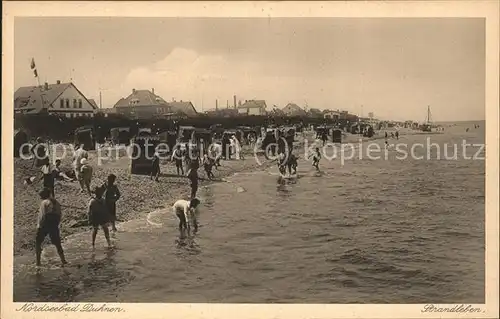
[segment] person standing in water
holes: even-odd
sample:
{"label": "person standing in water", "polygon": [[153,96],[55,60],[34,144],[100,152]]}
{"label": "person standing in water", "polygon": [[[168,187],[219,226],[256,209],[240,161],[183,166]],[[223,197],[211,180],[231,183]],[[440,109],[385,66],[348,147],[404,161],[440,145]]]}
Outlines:
{"label": "person standing in water", "polygon": [[61,207],[59,203],[55,198],[51,197],[51,192],[48,188],[44,188],[39,194],[41,201],[39,209],[35,247],[36,253],[36,266],[41,266],[41,261],[42,245],[45,238],[48,234],[52,243],[55,247],[63,265],[67,264],[62,246],[61,244],[60,231],[59,227],[62,214],[61,211]]}
{"label": "person standing in water", "polygon": [[113,247],[112,246],[109,234],[108,223],[110,222],[110,218],[107,206],[105,201],[102,197],[105,191],[104,187],[97,187],[94,192],[96,198],[92,198],[89,203],[88,215],[89,219],[89,224],[93,227],[92,238],[92,248],[95,249],[95,241],[99,227],[101,227],[103,231],[109,248]]}
{"label": "person standing in water", "polygon": [[116,208],[116,202],[120,199],[121,195],[120,191],[115,183],[117,177],[113,174],[110,174],[106,183],[102,186],[105,191],[105,196],[104,196],[110,219],[112,227],[112,231],[115,232],[117,231],[115,223],[117,219]]}
{"label": "person standing in water", "polygon": [[192,163],[189,170],[187,174],[187,176],[190,182],[191,192],[191,199],[194,199],[196,196],[198,188],[198,178],[199,178],[197,170],[198,170],[198,165],[197,165],[194,163]]}

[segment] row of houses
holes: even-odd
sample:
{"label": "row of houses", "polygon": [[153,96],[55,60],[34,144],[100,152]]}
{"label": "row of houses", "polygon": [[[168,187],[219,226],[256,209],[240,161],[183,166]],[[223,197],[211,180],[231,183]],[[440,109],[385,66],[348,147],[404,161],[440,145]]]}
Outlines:
{"label": "row of houses", "polygon": [[154,93],[154,89],[150,90],[139,90],[133,89],[130,95],[117,101],[112,108],[99,109],[94,99],[88,99],[72,82],[64,83],[58,81],[54,84],[44,83],[45,85],[20,87],[16,91],[14,95],[14,110],[16,114],[35,114],[45,112],[51,114],[70,118],[79,117],[92,117],[99,112],[104,114],[115,113],[135,118],[174,117],[192,117],[198,114],[193,104],[189,101],[166,101],[162,98]]}
{"label": "row of houses", "polygon": [[[14,94],[14,107],[15,113],[28,114],[34,114],[44,112],[70,118],[75,117],[92,117],[98,113],[102,113],[106,116],[110,114],[120,114],[132,118],[142,119],[159,118],[177,119],[197,116],[198,113],[191,101],[175,100],[167,101],[155,93],[154,87],[150,90],[141,89],[141,90],[132,89],[131,93],[126,97],[119,99],[112,108],[99,108],[93,99],[88,99],[72,82],[64,83],[58,81],[54,84],[46,84],[39,86],[20,87]],[[306,110],[294,103],[290,103],[281,109],[275,105],[269,109],[265,100],[248,100],[236,102],[235,95],[232,107],[229,107],[229,101],[226,108],[219,109],[217,102],[215,110],[204,112],[207,116],[231,117],[247,115],[307,116],[337,120],[345,119],[352,121],[357,120],[357,116],[344,111],[334,110],[321,110],[313,108]]]}

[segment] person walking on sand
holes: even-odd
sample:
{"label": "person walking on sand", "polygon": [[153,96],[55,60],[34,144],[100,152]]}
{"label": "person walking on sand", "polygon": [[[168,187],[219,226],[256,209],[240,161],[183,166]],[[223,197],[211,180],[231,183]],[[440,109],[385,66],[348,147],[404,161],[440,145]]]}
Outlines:
{"label": "person walking on sand", "polygon": [[117,231],[116,226],[117,215],[116,212],[116,202],[120,199],[121,195],[120,191],[115,183],[117,177],[113,174],[109,174],[107,179],[107,183],[102,186],[105,191],[105,197],[104,195],[106,205],[109,215],[112,227],[112,231],[115,232]]}
{"label": "person walking on sand", "polygon": [[395,134],[396,139],[399,140],[399,131],[396,131]]}
{"label": "person walking on sand", "polygon": [[160,171],[160,162],[159,155],[156,151],[155,153],[152,160],[151,167],[150,178],[152,181],[154,176],[154,180],[157,182],[159,181]]}
{"label": "person walking on sand", "polygon": [[93,227],[92,238],[92,248],[95,249],[95,242],[97,234],[100,226],[103,231],[109,248],[113,247],[112,246],[109,233],[108,224],[110,222],[110,218],[107,206],[105,201],[102,197],[105,191],[104,187],[98,187],[94,189],[95,198],[90,199],[88,211],[89,224]]}
{"label": "person walking on sand", "polygon": [[61,207],[59,203],[55,198],[51,197],[51,192],[47,187],[38,193],[42,201],[41,201],[39,209],[35,247],[36,253],[36,267],[41,266],[41,261],[42,245],[45,238],[48,234],[52,244],[56,247],[56,248],[62,264],[67,264],[61,242],[59,225],[61,218]]}
{"label": "person walking on sand", "polygon": [[176,167],[177,171],[177,175],[184,175],[183,164],[183,153],[181,149],[181,145],[177,145],[177,146],[174,152],[173,152],[171,160],[175,162]]}
{"label": "person walking on sand", "polygon": [[80,180],[81,166],[82,166],[81,161],[83,158],[88,159],[88,154],[86,150],[84,148],[84,144],[81,144],[74,154],[74,158],[73,165],[75,173],[76,180]]}
{"label": "person walking on sand", "polygon": [[93,171],[92,167],[88,164],[88,162],[86,158],[82,158],[80,164],[81,162],[80,173],[80,178],[79,180],[82,192],[83,192],[87,191],[90,195],[91,193],[90,187]]}

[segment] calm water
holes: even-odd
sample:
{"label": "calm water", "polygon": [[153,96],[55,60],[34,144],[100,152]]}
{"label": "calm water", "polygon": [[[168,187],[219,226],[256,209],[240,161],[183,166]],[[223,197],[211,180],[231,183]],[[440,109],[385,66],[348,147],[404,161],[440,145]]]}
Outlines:
{"label": "calm water", "polygon": [[[352,159],[341,165],[339,160],[321,162],[322,176],[315,175],[308,162],[299,162],[299,180],[282,185],[277,182],[276,169],[233,176],[230,183],[221,183],[199,190],[203,201],[200,232],[192,239],[180,239],[174,218],[167,213],[152,214],[152,222],[163,223],[163,227],[154,227],[143,220],[124,223],[116,237],[116,249],[108,252],[103,248],[92,255],[89,245],[89,233],[76,235],[65,241],[66,254],[73,265],[65,269],[46,269],[37,275],[32,266],[33,256],[16,257],[14,292],[15,301],[175,302],[308,303],[484,303],[484,195],[485,169],[483,160],[461,160],[462,150],[459,144],[459,160],[400,160],[390,151],[388,160]],[[472,128],[467,134],[462,127],[451,127],[442,135],[425,135],[403,136],[399,142],[424,144],[427,137],[444,148],[444,143],[460,143],[464,137],[470,143],[484,143],[484,121],[480,129]],[[58,264],[57,256],[52,248],[46,248],[45,263]],[[478,147],[468,147],[467,156],[473,155]],[[417,147],[415,153],[426,156],[426,150]],[[430,156],[436,156],[434,147]],[[98,245],[104,246],[102,238]]]}

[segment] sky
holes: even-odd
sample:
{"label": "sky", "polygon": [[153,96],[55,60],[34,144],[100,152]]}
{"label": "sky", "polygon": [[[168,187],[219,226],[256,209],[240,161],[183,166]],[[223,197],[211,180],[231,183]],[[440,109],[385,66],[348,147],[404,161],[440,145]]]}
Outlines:
{"label": "sky", "polygon": [[37,84],[30,67],[31,57],[35,59],[41,82],[72,81],[86,96],[99,102],[99,92],[102,92],[102,107],[112,107],[121,97],[126,97],[135,89],[154,89],[156,94],[167,100],[191,100],[199,112],[213,109],[217,98],[220,107],[233,104],[233,94],[239,100],[264,99],[270,109],[275,105],[281,108],[290,103],[309,108],[346,110],[364,117],[373,111],[375,118],[424,121],[430,104],[433,121],[481,120],[485,119],[485,19],[465,18],[124,18],[24,17],[15,19],[14,42],[14,88]]}

